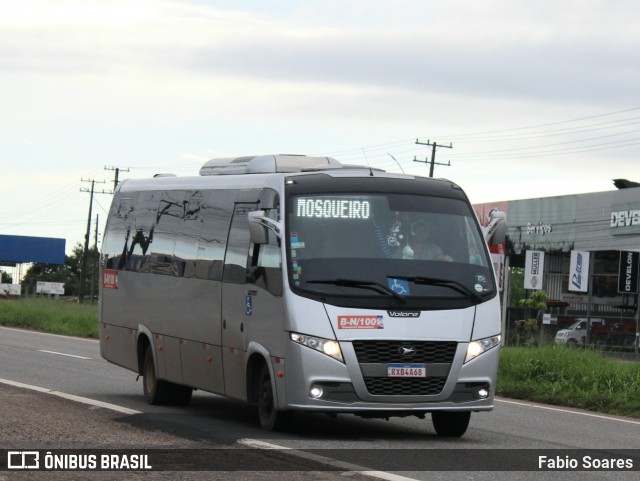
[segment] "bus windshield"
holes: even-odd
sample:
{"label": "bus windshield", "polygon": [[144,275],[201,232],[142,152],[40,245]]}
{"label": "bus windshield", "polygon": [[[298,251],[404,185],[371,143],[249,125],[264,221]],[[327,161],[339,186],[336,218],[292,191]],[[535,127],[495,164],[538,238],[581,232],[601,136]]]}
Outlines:
{"label": "bus windshield", "polygon": [[341,306],[378,308],[403,306],[418,309],[441,309],[473,305],[496,295],[491,265],[477,221],[468,203],[460,199],[411,194],[352,193],[346,194],[292,195],[287,204],[287,254],[290,285],[297,294]]}

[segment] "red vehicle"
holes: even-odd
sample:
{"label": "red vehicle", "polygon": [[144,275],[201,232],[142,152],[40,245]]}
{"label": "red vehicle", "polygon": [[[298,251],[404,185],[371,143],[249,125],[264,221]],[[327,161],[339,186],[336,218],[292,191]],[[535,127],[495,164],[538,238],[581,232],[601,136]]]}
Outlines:
{"label": "red vehicle", "polygon": [[600,348],[618,348],[629,349],[633,348],[636,337],[636,324],[634,320],[624,320],[600,325],[593,328],[590,336],[591,342]]}

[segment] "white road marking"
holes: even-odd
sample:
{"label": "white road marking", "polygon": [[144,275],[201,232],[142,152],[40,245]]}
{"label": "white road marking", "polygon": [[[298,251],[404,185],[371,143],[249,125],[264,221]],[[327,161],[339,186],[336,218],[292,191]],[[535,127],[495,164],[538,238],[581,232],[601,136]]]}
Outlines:
{"label": "white road marking", "polygon": [[58,352],[45,350],[38,350],[38,352],[39,352],[58,355],[75,358],[80,359],[91,360],[92,358],[76,355]]}
{"label": "white road marking", "polygon": [[495,401],[507,404],[510,404],[533,408],[565,413],[590,417],[597,418],[605,420],[621,422],[631,424],[640,425],[640,421],[636,421],[629,419],[604,415],[600,414],[591,413],[564,408],[561,408],[521,401],[516,401],[494,398]]}
{"label": "white road marking", "polygon": [[131,409],[113,404],[95,400],[88,398],[65,393],[41,387],[8,380],[0,378],[0,383],[6,384],[12,386],[48,394],[54,395],[58,397],[74,401],[93,406],[107,409],[125,414],[140,414],[142,412]]}
{"label": "white road marking", "polygon": [[35,334],[45,336],[51,336],[59,338],[63,338],[72,339],[75,341],[85,341],[89,342],[98,343],[100,340],[88,338],[58,334],[49,333],[27,329],[15,328],[10,327],[0,326],[0,330],[6,330],[15,331],[23,333]]}
{"label": "white road marking", "polygon": [[352,472],[388,481],[416,481],[415,479],[387,472],[374,470],[361,466],[310,453],[296,449],[258,440],[245,438],[238,440],[238,444],[241,444],[253,448],[269,450],[279,450],[296,457],[303,458],[341,469],[345,471]]}

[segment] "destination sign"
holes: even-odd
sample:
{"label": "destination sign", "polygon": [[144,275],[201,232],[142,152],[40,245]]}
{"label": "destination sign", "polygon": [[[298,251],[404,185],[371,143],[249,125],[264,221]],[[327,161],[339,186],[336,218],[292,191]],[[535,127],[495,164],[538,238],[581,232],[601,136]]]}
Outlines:
{"label": "destination sign", "polygon": [[368,219],[370,216],[370,201],[343,199],[336,198],[328,199],[319,199],[297,198],[295,211],[297,217],[322,218],[351,219]]}

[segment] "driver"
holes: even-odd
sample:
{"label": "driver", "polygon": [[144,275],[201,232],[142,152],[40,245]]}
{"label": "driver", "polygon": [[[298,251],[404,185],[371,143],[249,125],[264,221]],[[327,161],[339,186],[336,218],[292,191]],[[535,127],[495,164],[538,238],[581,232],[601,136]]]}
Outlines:
{"label": "driver", "polygon": [[411,226],[411,235],[408,243],[403,250],[402,259],[409,259],[452,261],[451,257],[444,254],[440,247],[430,241],[430,232],[429,227],[425,221],[416,221]]}

